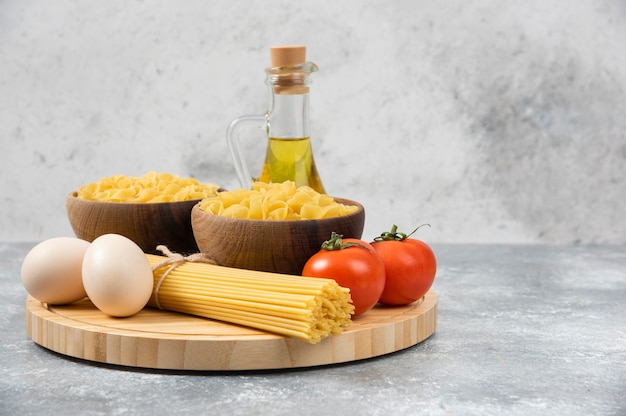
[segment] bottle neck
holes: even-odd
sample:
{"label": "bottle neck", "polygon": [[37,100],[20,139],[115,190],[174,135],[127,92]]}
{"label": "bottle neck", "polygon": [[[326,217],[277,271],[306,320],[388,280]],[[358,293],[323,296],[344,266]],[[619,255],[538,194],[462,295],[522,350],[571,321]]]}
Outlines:
{"label": "bottle neck", "polygon": [[297,139],[309,137],[309,96],[310,74],[318,70],[317,66],[311,62],[307,62],[297,65],[266,68],[266,83],[269,88],[270,97],[267,115],[267,133],[270,138]]}
{"label": "bottle neck", "polygon": [[287,91],[281,89],[282,85],[271,84],[269,89],[270,97],[269,108],[267,114],[267,129],[268,137],[272,138],[295,139],[309,137],[309,95],[307,86],[298,86],[299,91],[307,91],[302,93],[295,93],[294,87],[290,87]]}

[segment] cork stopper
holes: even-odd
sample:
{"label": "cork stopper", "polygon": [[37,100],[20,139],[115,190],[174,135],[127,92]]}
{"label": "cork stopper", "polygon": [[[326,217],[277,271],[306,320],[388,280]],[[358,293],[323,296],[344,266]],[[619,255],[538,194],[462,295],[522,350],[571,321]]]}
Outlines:
{"label": "cork stopper", "polygon": [[271,67],[275,68],[277,67],[298,65],[306,62],[306,46],[296,45],[298,46],[274,46],[270,48]]}

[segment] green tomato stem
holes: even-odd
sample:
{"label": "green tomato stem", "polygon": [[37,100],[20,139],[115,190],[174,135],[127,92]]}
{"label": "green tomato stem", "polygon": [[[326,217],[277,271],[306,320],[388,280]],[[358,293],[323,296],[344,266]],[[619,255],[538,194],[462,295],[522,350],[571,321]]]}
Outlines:
{"label": "green tomato stem", "polygon": [[368,248],[361,244],[356,242],[346,242],[344,243],[342,239],[344,236],[335,232],[332,232],[330,240],[325,241],[321,246],[321,249],[330,251],[337,250],[341,250],[346,248],[355,246],[363,248],[368,250]]}
{"label": "green tomato stem", "polygon": [[423,224],[419,226],[409,234],[402,233],[397,231],[397,225],[394,224],[389,232],[384,232],[379,236],[373,239],[376,241],[404,241],[416,232],[420,228],[424,226],[430,226],[430,224]]}

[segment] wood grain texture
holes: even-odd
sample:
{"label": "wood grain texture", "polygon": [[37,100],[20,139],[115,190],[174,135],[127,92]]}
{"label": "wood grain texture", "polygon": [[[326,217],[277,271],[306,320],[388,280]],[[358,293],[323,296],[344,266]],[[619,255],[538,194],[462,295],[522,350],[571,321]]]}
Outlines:
{"label": "wood grain texture", "polygon": [[206,254],[222,266],[296,275],[300,275],[307,260],[320,249],[323,242],[330,239],[332,232],[336,232],[347,238],[361,238],[365,220],[365,211],[362,205],[355,201],[339,198],[334,198],[336,202],[359,207],[356,212],[342,216],[317,220],[257,220],[229,218],[204,212],[197,205],[193,207],[191,215],[192,229],[200,251]]}
{"label": "wood grain texture", "polygon": [[315,344],[208,319],[149,308],[130,318],[113,318],[101,313],[88,299],[66,306],[47,306],[29,296],[26,302],[26,332],[34,342],[53,351],[73,357],[103,363],[135,367],[171,370],[224,371],[298,368],[354,361],[391,353],[418,344],[434,333],[437,321],[437,295],[431,291],[421,300],[403,307],[391,307],[377,306],[355,320],[341,335],[329,337]]}
{"label": "wood grain texture", "polygon": [[157,245],[162,244],[167,246],[170,250],[180,253],[196,253],[198,249],[191,226],[191,210],[200,200],[157,203],[119,203],[83,200],[76,197],[76,193],[70,193],[66,199],[66,208],[70,224],[77,237],[90,242],[104,234],[113,233],[122,235],[134,241],[145,253],[160,254],[156,249]]}

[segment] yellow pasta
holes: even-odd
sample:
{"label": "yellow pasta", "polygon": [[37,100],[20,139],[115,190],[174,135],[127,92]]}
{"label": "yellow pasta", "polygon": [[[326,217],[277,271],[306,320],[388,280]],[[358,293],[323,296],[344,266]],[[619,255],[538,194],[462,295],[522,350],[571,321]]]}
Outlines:
{"label": "yellow pasta", "polygon": [[81,199],[109,202],[128,202],[139,203],[173,202],[203,199],[217,194],[219,186],[208,183],[200,183],[194,178],[184,178],[168,173],[149,172],[139,177],[131,177],[123,175],[115,175],[103,178],[96,182],[89,183],[78,188],[77,197]]}
{"label": "yellow pasta", "polygon": [[307,186],[296,187],[295,183],[291,181],[280,183],[270,183],[256,182],[252,184],[251,189],[241,189],[219,193],[215,196],[203,199],[200,203],[200,209],[213,214],[233,218],[259,219],[266,220],[298,220],[330,218],[349,214],[356,211],[358,207],[339,203],[326,194],[321,194]]}
{"label": "yellow pasta", "polygon": [[[354,310],[348,289],[340,286],[332,279],[303,277],[231,268],[204,263],[182,262],[166,273],[169,266],[162,267],[154,271],[154,290],[148,306],[237,324],[315,343],[331,335],[339,335],[351,322],[351,316]],[[169,257],[146,254],[151,265],[154,269]]]}

